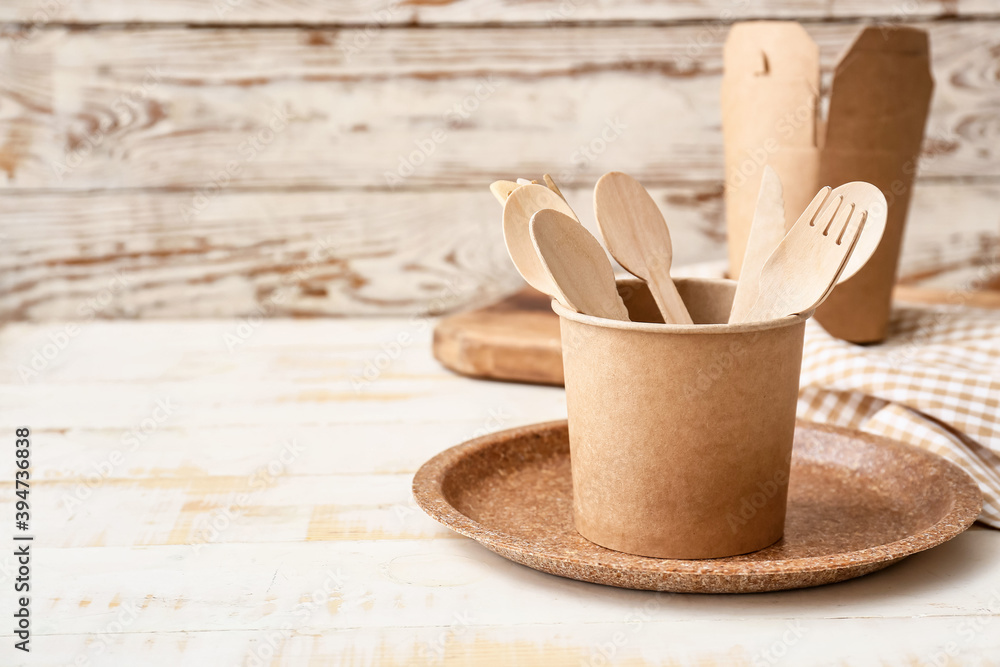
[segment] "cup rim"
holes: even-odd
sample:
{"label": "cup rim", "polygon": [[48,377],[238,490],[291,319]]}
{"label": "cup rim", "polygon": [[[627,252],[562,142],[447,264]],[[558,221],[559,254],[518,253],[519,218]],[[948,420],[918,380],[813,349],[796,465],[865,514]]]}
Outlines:
{"label": "cup rim", "polygon": [[[813,311],[760,322],[733,324],[722,323],[710,324],[674,324],[622,321],[583,314],[566,308],[555,299],[551,299],[551,309],[562,319],[566,319],[582,324],[604,328],[641,332],[690,335],[749,333],[788,327],[803,323],[813,315]],[[735,285],[737,281],[721,278],[677,277],[673,282],[689,282],[715,284],[730,284]],[[641,279],[629,276],[616,279],[616,284],[645,284]]]}

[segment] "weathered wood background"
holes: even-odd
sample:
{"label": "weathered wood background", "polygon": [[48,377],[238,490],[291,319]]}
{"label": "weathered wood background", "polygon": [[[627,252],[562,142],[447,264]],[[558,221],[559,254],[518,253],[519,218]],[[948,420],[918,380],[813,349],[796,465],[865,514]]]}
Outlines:
{"label": "weathered wood background", "polygon": [[669,216],[678,263],[724,258],[721,131],[718,106],[722,48],[729,20],[755,18],[798,18],[819,44],[827,72],[862,22],[901,22],[927,28],[931,33],[936,91],[904,252],[903,272],[911,277],[944,274],[966,282],[993,276],[1000,239],[1000,6],[994,1],[765,0],[598,1],[389,0],[157,0],[7,0],[0,7],[3,30],[0,54],[0,263],[0,313],[6,319],[23,319],[406,313],[445,310],[482,301],[519,285],[499,236],[499,209],[486,188],[493,179],[552,173],[589,224],[590,188],[600,174],[615,168],[633,173],[650,188]]}

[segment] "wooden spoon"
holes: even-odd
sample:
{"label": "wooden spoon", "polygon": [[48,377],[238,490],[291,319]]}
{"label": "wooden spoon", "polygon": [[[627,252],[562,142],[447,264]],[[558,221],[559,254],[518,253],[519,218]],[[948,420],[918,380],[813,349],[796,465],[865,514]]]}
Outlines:
{"label": "wooden spoon", "polygon": [[503,215],[503,227],[505,244],[515,266],[528,283],[537,290],[550,295],[555,295],[555,289],[548,275],[543,268],[531,238],[529,228],[531,217],[540,210],[551,209],[558,211],[578,221],[576,215],[564,200],[551,190],[543,185],[530,184],[520,186],[510,194],[505,201]]}
{"label": "wooden spoon", "polygon": [[691,324],[692,320],[670,277],[670,267],[672,259],[672,247],[668,227],[657,205],[642,185],[626,174],[619,172],[610,172],[601,177],[595,188],[594,203],[597,220],[609,252],[624,268],[647,283],[665,322],[670,323]]}
{"label": "wooden spoon", "polygon": [[[536,183],[538,182],[519,178],[517,181],[501,180],[496,181],[490,185],[490,190],[501,205],[505,203],[510,194],[516,189],[522,185]],[[544,174],[543,179],[546,186],[558,195],[565,201],[565,197],[549,174]]]}
{"label": "wooden spoon", "polygon": [[504,205],[510,194],[520,186],[518,183],[506,180],[498,180],[490,185],[490,190],[501,205]]}
{"label": "wooden spoon", "polygon": [[754,305],[741,322],[765,321],[793,314],[808,313],[816,309],[825,299],[843,271],[863,229],[868,212],[863,207],[872,200],[871,185],[866,183],[851,183],[840,188],[836,197],[831,191],[824,208],[817,213],[812,205],[802,214],[768,259],[761,272],[759,285],[760,293]]}
{"label": "wooden spoon", "polygon": [[553,296],[566,307],[579,313],[623,321],[629,321],[627,310],[617,290],[613,268],[602,246],[579,222],[555,210],[548,209],[535,212],[530,221],[530,235],[542,266],[554,287]]}
{"label": "wooden spoon", "polygon": [[554,192],[560,196],[565,202],[565,197],[557,185],[552,177],[548,174],[543,174],[543,180],[547,187]]}

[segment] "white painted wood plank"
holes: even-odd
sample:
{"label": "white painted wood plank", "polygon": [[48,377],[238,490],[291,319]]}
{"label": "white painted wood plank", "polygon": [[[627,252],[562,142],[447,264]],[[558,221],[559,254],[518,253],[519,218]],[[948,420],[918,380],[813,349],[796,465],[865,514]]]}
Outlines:
{"label": "white painted wood plank", "polygon": [[965,17],[995,14],[995,7],[986,0],[959,0],[945,4],[931,0],[916,0],[898,5],[858,0],[830,0],[820,3],[803,0],[758,0],[752,3],[727,0],[675,0],[668,3],[645,0],[618,2],[603,0],[592,2],[548,0],[526,3],[513,1],[463,0],[452,2],[396,2],[384,0],[339,0],[334,3],[317,0],[225,0],[209,3],[192,0],[161,0],[157,2],[130,2],[126,0],[78,0],[41,3],[36,0],[8,0],[0,9],[0,21],[113,23],[124,22],[156,22],[224,24],[270,24],[341,23],[379,26],[436,23],[555,23],[585,21],[653,20],[662,21],[702,19],[712,21],[756,18],[795,17],[800,18],[881,17],[886,21],[912,20],[917,17]]}
{"label": "white painted wood plank", "polygon": [[[48,548],[145,546],[191,544],[196,552],[211,543],[253,544],[276,543],[289,544],[316,541],[455,539],[459,536],[425,516],[411,499],[412,474],[378,475],[293,474],[296,453],[300,445],[277,443],[269,457],[258,464],[249,474],[241,476],[198,475],[194,470],[184,474],[133,481],[100,477],[108,463],[101,461],[90,477],[56,482],[37,481],[32,485],[33,535]],[[13,515],[13,483],[0,484],[5,496],[0,505],[8,515]]]}
{"label": "white painted wood plank", "polygon": [[[36,432],[35,532],[35,644],[41,664],[66,664],[82,656],[99,664],[172,664],[211,660],[244,664],[255,656],[278,656],[272,664],[386,664],[433,660],[461,664],[599,664],[605,651],[638,664],[709,661],[725,664],[770,664],[776,650],[786,664],[919,664],[951,650],[957,664],[986,664],[1000,653],[1000,641],[990,629],[1000,620],[1000,562],[995,558],[1000,532],[978,529],[872,576],[830,587],[765,595],[712,597],[652,594],[591,585],[546,575],[508,562],[467,539],[456,537],[414,508],[409,496],[410,465],[477,427],[470,416],[494,402],[512,407],[511,425],[564,409],[560,390],[470,381],[437,370],[426,377],[427,334],[399,357],[398,374],[372,383],[372,401],[337,394],[346,364],[367,358],[406,320],[269,322],[246,342],[247,364],[212,365],[219,323],[97,322],[64,351],[65,366],[33,385],[19,385],[8,375],[0,391],[4,422],[25,415],[45,426]],[[149,415],[150,399],[177,394],[185,406],[100,484],[69,519],[60,500],[92,463],[121,444],[122,425]],[[250,487],[252,475],[280,457],[285,435],[296,437],[306,448],[259,490]],[[18,349],[22,339],[34,345],[50,326],[19,324],[0,329],[0,350]],[[217,534],[199,534],[196,517],[229,517]],[[323,348],[337,355],[330,367],[311,368],[307,363]],[[7,553],[0,560],[0,585],[9,585],[13,561]],[[10,514],[9,492],[0,496],[0,513]],[[248,503],[232,499],[240,490],[250,490]],[[137,363],[162,349],[163,360]],[[277,399],[292,394],[292,413]]]}
{"label": "white painted wood plank", "polygon": [[158,403],[169,403],[170,415],[159,423],[175,423],[193,429],[204,426],[313,425],[348,423],[407,423],[416,419],[434,421],[480,415],[485,419],[491,410],[505,410],[515,420],[543,421],[564,414],[564,393],[560,388],[483,382],[483,389],[470,396],[468,381],[456,377],[443,380],[378,380],[358,395],[347,378],[332,378],[322,387],[277,381],[249,386],[245,383],[163,383],[147,388],[88,383],[0,387],[0,399],[5,407],[4,424],[23,423],[54,428],[119,428],[123,430],[141,428],[142,421],[154,417]]}
{"label": "white painted wood plank", "polygon": [[[0,86],[9,104],[3,116],[9,123],[3,160],[7,188],[93,189],[164,188],[194,190],[187,208],[196,207],[194,191],[213,199],[218,187],[361,188],[476,186],[505,175],[569,172],[566,181],[591,182],[610,168],[624,168],[652,184],[697,180],[721,181],[723,171],[719,103],[723,26],[681,25],[669,27],[560,27],[386,30],[356,55],[341,50],[350,31],[285,29],[206,30],[172,29],[47,30],[17,49],[0,52],[0,69],[9,73]],[[920,23],[931,33],[936,90],[929,123],[925,176],[1000,177],[994,118],[1000,93],[990,66],[999,35],[996,20]],[[846,22],[809,25],[828,70],[859,28]],[[579,149],[602,135],[615,139],[589,157]],[[385,174],[402,173],[401,186]]]}
{"label": "white painted wood plank", "polygon": [[938,548],[909,558],[882,572],[832,586],[756,595],[705,596],[655,593],[600,586],[547,575],[510,562],[465,539],[256,545],[214,544],[195,553],[191,547],[38,549],[37,631],[42,635],[102,632],[107,622],[108,606],[116,598],[143,607],[128,632],[176,632],[188,630],[273,629],[293,621],[299,600],[326,586],[334,604],[324,604],[313,617],[292,624],[296,629],[330,629],[449,626],[455,613],[471,612],[470,626],[553,624],[566,626],[622,622],[629,613],[649,605],[649,621],[719,623],[724,627],[751,619],[810,619],[951,617],[997,616],[1000,610],[996,581],[1000,571],[995,556],[1000,534],[987,530],[970,532]]}
{"label": "white painted wood plank", "polygon": [[[165,425],[134,448],[124,441],[128,429],[102,428],[91,429],[75,428],[52,430],[42,426],[33,430],[44,444],[33,458],[33,476],[40,481],[88,480],[98,466],[103,479],[159,479],[211,475],[226,477],[246,477],[272,459],[286,441],[293,441],[303,449],[288,467],[288,475],[325,475],[412,474],[426,461],[440,451],[501,427],[508,428],[530,424],[538,416],[522,411],[519,418],[506,411],[488,409],[446,420],[424,421],[417,419],[394,423],[349,423],[326,426],[284,425],[186,428]],[[121,462],[110,468],[99,464],[119,457],[115,452],[121,452]],[[554,409],[551,418],[566,417]]]}
{"label": "white painted wood plank", "polygon": [[[39,195],[0,196],[0,230],[10,251],[0,258],[0,312],[5,318],[90,320],[96,318],[136,318],[254,316],[253,322],[231,322],[220,328],[217,348],[228,352],[225,335],[233,336],[238,350],[242,335],[272,328],[273,319],[289,315],[410,314],[480,305],[523,284],[506,255],[499,222],[500,210],[483,183],[481,189],[394,193],[302,192],[224,193],[188,228],[178,227],[176,215],[190,194],[142,193],[81,196]],[[943,266],[991,263],[1000,246],[1000,184],[920,181],[915,189],[902,256],[902,275],[931,271]],[[650,188],[671,226],[677,265],[725,257],[725,238],[721,187],[709,183]],[[565,193],[588,228],[595,229],[589,189],[567,188]],[[418,335],[419,323],[406,326]],[[252,326],[263,313],[264,325]]]}
{"label": "white painted wood plank", "polygon": [[[431,661],[459,664],[602,664],[603,650],[638,665],[713,661],[720,664],[932,664],[943,651],[955,653],[954,664],[987,664],[1000,655],[1000,639],[992,629],[1000,620],[1000,532],[978,529],[875,575],[829,587],[751,596],[661,595],[585,584],[543,574],[506,561],[468,539],[456,537],[411,506],[409,466],[466,433],[492,404],[511,407],[511,425],[564,414],[561,390],[471,381],[427,368],[426,337],[400,355],[397,374],[374,381],[366,398],[343,393],[344,365],[366,359],[406,320],[269,322],[246,342],[247,363],[213,364],[219,321],[193,323],[95,322],[62,353],[63,365],[26,386],[11,375],[10,360],[50,331],[48,323],[0,328],[2,431],[24,418],[34,420],[37,480],[32,491],[35,510],[34,664],[71,664],[81,657],[93,664],[247,664],[259,655],[277,664],[408,664]],[[150,415],[155,399],[177,395],[180,407],[127,459],[68,518],[60,501],[92,464],[120,445],[122,433]],[[252,475],[280,457],[286,433],[306,447],[260,490],[250,487]],[[229,525],[201,540],[194,521],[230,508]],[[3,664],[26,664],[10,653],[11,631],[3,629]],[[10,585],[12,556],[0,555],[0,586]],[[307,364],[323,348],[332,354],[330,366]],[[0,494],[0,514],[10,515],[10,493]],[[248,503],[232,497],[250,486]],[[140,364],[161,349],[164,359]],[[405,452],[409,434],[415,450]]]}
{"label": "white painted wood plank", "polygon": [[358,193],[229,193],[212,202],[189,228],[178,224],[178,211],[191,200],[191,194],[109,194],[57,202],[50,196],[0,197],[4,233],[13,251],[1,260],[0,303],[14,317],[74,319],[230,315],[274,317],[316,314],[375,313],[441,311],[492,298],[521,284],[503,248],[499,208],[486,189],[475,192],[385,195]]}
{"label": "white painted wood plank", "polygon": [[[32,665],[62,667],[84,655],[95,665],[118,665],[125,656],[142,655],[143,665],[173,667],[195,659],[213,665],[256,665],[255,658],[275,667],[308,664],[359,667],[389,667],[420,664],[468,665],[475,667],[537,666],[568,667],[609,664],[611,660],[632,667],[675,665],[724,665],[728,667],[751,667],[774,664],[807,667],[835,664],[853,667],[908,667],[934,664],[934,660],[948,659],[949,666],[991,667],[1000,657],[996,636],[987,629],[976,633],[975,628],[992,628],[993,617],[974,617],[964,620],[936,617],[897,619],[828,619],[803,622],[749,618],[720,623],[643,621],[641,605],[615,622],[578,625],[464,627],[460,615],[444,627],[333,630],[323,629],[277,632],[245,630],[165,633],[120,633],[104,635],[46,635],[44,653],[32,656]],[[943,651],[954,643],[952,656]]]}
{"label": "white painted wood plank", "polygon": [[[244,320],[199,320],[155,323],[148,327],[134,321],[98,320],[77,323],[11,324],[0,331],[0,382],[38,384],[42,381],[63,382],[122,382],[127,383],[164,382],[205,379],[223,382],[257,381],[279,370],[289,382],[323,382],[355,376],[360,380],[375,378],[420,378],[432,375],[444,377],[441,366],[428,354],[436,317],[320,319],[302,321],[272,317],[250,323]],[[109,363],[105,353],[114,350],[114,363]]]}

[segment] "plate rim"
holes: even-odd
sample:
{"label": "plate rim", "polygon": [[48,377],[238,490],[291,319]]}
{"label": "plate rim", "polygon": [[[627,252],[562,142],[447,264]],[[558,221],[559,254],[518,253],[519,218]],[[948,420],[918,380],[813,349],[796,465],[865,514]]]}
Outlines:
{"label": "plate rim", "polygon": [[[440,452],[424,463],[413,476],[412,492],[417,505],[429,516],[457,533],[475,540],[495,552],[499,549],[564,565],[583,566],[600,571],[665,576],[678,575],[721,580],[829,572],[885,565],[944,543],[965,531],[976,521],[982,507],[982,495],[975,480],[963,469],[933,452],[896,440],[853,429],[797,419],[794,430],[817,431],[866,441],[877,446],[901,449],[928,460],[941,469],[953,493],[951,509],[937,521],[922,530],[894,541],[861,549],[822,556],[807,556],[790,559],[754,561],[728,561],[720,559],[699,559],[695,560],[658,558],[627,554],[636,561],[628,567],[592,559],[580,559],[522,547],[523,538],[489,529],[460,511],[444,497],[443,482],[449,470],[467,456],[502,444],[507,440],[569,428],[566,419],[538,423],[502,430],[466,441]],[[835,558],[842,563],[835,566],[827,562]]]}

